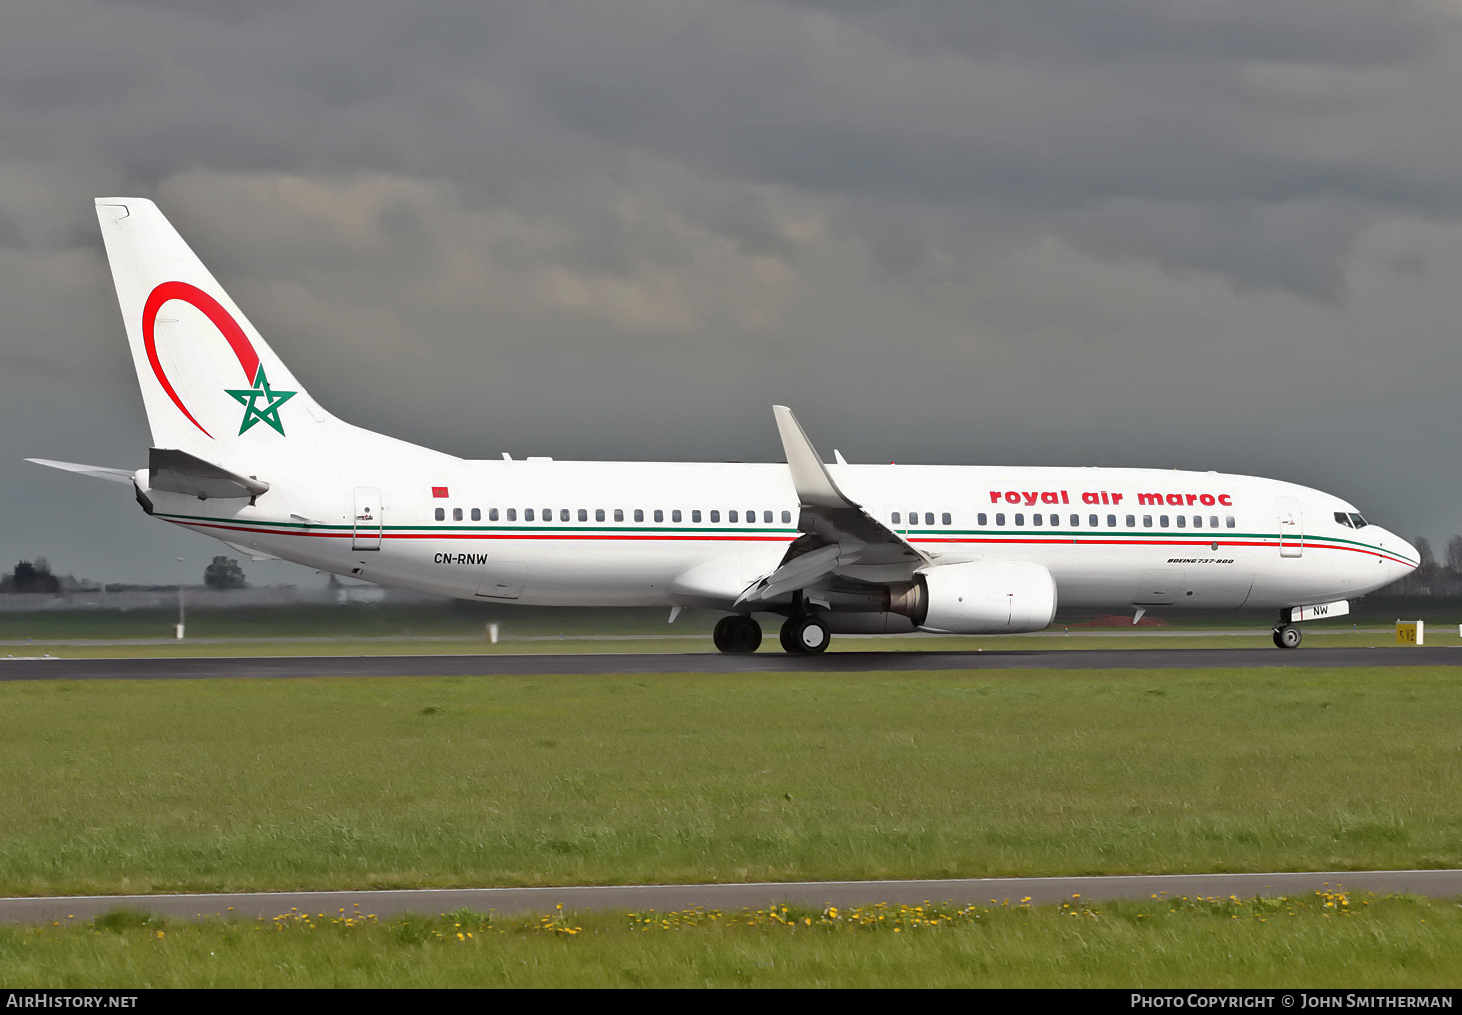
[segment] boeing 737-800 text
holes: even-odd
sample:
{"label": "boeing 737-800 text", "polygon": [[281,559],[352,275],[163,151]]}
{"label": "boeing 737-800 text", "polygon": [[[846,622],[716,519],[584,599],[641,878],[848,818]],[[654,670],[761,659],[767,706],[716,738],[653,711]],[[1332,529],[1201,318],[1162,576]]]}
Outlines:
{"label": "boeing 737-800 text", "polygon": [[823,652],[833,632],[933,631],[960,634],[1026,632],[1048,627],[1058,606],[1143,611],[1152,607],[1276,611],[1275,644],[1298,646],[1298,621],[1347,613],[1349,600],[1397,579],[1417,565],[1417,551],[1334,496],[1286,482],[1218,473],[1129,469],[871,465],[825,464],[788,408],[774,407],[785,464],[562,462],[540,459],[464,460],[349,425],[320,407],[263,339],[152,202],[134,198],[104,198],[95,203],[153,439],[147,467],[134,471],[41,460],[32,461],[133,486],[143,510],[155,517],[212,536],[255,558],[276,557],[386,585],[501,603],[693,607],[724,611],[714,638],[722,652],[754,651],[762,639],[756,614],[782,616],[781,643],[789,652]]}

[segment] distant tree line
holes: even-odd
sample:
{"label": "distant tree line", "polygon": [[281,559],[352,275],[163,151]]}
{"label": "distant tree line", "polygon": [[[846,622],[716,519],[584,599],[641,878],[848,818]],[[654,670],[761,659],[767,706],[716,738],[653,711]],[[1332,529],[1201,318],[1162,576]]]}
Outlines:
{"label": "distant tree line", "polygon": [[33,562],[23,560],[17,563],[12,572],[0,579],[0,593],[21,593],[59,594],[61,590],[61,579],[51,573],[49,562],[43,557],[39,557]]}
{"label": "distant tree line", "polygon": [[[121,583],[101,584],[85,580],[79,580],[68,574],[60,576],[53,574],[46,558],[38,557],[33,561],[21,560],[11,571],[0,576],[0,594],[47,594],[144,591],[152,592],[176,589],[177,584],[153,585]],[[207,588],[217,590],[241,589],[247,587],[246,575],[236,559],[216,555],[203,571],[203,583]]]}

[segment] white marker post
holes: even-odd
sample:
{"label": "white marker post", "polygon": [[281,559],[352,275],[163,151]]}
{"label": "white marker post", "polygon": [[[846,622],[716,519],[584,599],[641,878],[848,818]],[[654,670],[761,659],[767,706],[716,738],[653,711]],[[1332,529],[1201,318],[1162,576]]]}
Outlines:
{"label": "white marker post", "polygon": [[185,636],[184,593],[183,564],[185,559],[178,556],[177,561],[179,565],[178,604],[178,621],[175,627],[175,640],[183,640]]}

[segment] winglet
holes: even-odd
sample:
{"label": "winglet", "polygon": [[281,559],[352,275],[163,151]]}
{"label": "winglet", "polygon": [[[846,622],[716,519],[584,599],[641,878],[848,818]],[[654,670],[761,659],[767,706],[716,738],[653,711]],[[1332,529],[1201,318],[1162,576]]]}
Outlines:
{"label": "winglet", "polygon": [[836,486],[816,450],[790,409],[786,406],[774,405],[774,413],[795,488],[802,506],[836,508],[855,506]]}

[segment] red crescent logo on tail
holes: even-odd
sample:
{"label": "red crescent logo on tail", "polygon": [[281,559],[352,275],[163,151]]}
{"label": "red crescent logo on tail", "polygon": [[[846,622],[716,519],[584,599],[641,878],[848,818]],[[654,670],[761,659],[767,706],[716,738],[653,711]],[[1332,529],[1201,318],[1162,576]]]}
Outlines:
{"label": "red crescent logo on tail", "polygon": [[165,303],[172,300],[180,300],[193,306],[204,314],[227,341],[237,357],[248,382],[253,384],[259,365],[259,356],[241,327],[221,304],[206,292],[190,284],[179,281],[168,281],[159,285],[149,294],[142,312],[143,340],[149,363],[162,388],[185,417],[207,436],[213,437],[189,412],[163,370],[156,348],[155,326],[157,314]]}

